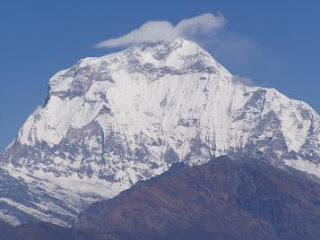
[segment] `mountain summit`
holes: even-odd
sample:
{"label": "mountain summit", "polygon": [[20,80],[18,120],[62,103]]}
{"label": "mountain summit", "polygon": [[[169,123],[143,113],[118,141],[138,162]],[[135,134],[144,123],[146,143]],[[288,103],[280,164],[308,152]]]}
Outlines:
{"label": "mountain summit", "polygon": [[14,224],[23,222],[32,217],[65,225],[69,224],[83,206],[99,199],[112,197],[131,186],[139,180],[148,179],[169,169],[172,163],[183,161],[191,165],[204,163],[215,157],[226,155],[231,157],[242,155],[254,158],[264,158],[276,165],[288,165],[320,176],[318,165],[320,158],[320,117],[311,107],[300,101],[290,99],[273,89],[247,86],[235,82],[233,76],[204,50],[194,42],[179,38],[169,42],[150,43],[140,44],[120,52],[96,58],[85,58],[70,68],[59,72],[50,79],[47,101],[30,116],[20,130],[16,139],[1,156],[0,162],[3,168],[0,178],[12,180],[0,184],[5,189],[20,184],[24,192],[0,198],[0,202],[7,207],[0,209],[0,217]]}

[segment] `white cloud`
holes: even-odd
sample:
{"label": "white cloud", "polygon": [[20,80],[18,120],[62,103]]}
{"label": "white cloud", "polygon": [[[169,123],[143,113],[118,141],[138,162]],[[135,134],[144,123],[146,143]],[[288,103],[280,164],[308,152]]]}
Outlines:
{"label": "white cloud", "polygon": [[236,85],[237,84],[248,86],[254,86],[254,85],[253,81],[249,78],[244,76],[236,75],[234,75],[233,77],[233,81]]}
{"label": "white cloud", "polygon": [[97,44],[96,45],[97,48],[109,48],[130,45],[145,42],[154,42],[164,40],[170,40],[179,37],[185,37],[192,38],[199,34],[203,34],[207,35],[212,33],[216,30],[224,26],[227,20],[221,15],[215,15],[209,13],[190,18],[181,20],[177,25],[173,26],[171,22],[165,21],[149,21],[145,23],[138,28],[118,38],[108,39]]}

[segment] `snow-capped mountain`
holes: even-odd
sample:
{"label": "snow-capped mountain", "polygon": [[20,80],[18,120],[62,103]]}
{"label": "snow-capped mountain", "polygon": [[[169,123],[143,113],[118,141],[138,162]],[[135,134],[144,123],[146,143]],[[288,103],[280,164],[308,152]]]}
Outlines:
{"label": "snow-capped mountain", "polygon": [[300,101],[290,99],[274,89],[246,86],[237,82],[232,75],[203,49],[193,42],[180,38],[169,42],[139,44],[123,51],[97,58],[85,58],[72,67],[57,73],[49,82],[50,89],[45,104],[37,109],[26,121],[15,140],[0,157],[4,179],[12,178],[24,185],[29,197],[25,202],[16,199],[24,199],[20,192],[15,196],[0,196],[0,204],[6,203],[12,211],[0,209],[0,217],[12,223],[24,222],[26,218],[23,214],[34,215],[32,211],[36,211],[36,218],[54,222],[65,226],[76,216],[82,207],[98,199],[112,197],[141,179],[147,179],[166,171],[172,163],[182,161],[189,164],[199,164],[207,162],[210,158],[224,155],[235,156],[244,155],[264,157],[276,164],[285,164],[320,176],[319,160],[320,152],[320,117],[311,107]]}

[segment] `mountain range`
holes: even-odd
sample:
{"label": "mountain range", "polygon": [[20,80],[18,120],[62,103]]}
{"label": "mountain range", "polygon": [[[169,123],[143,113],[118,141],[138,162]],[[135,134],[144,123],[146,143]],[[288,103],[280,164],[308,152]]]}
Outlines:
{"label": "mountain range", "polygon": [[294,168],[306,174],[313,174],[313,181],[318,181],[320,156],[320,117],[310,106],[301,101],[290,99],[274,89],[255,86],[248,86],[242,83],[196,43],[182,38],[169,41],[138,44],[122,51],[104,56],[83,59],[70,68],[59,72],[50,79],[48,93],[44,103],[35,110],[24,123],[15,139],[0,156],[0,219],[12,225],[44,221],[63,226],[69,226],[76,221],[80,212],[94,202],[115,197],[121,192],[132,187],[139,181],[150,179],[169,170],[173,163],[183,163],[189,166],[206,164],[209,160],[221,156],[227,156],[232,159],[263,159],[271,165],[281,169]]}

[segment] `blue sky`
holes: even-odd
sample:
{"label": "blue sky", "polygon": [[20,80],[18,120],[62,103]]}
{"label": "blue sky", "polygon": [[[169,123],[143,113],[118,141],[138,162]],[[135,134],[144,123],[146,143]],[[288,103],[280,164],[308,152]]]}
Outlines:
{"label": "blue sky", "polygon": [[209,36],[201,40],[201,44],[218,60],[233,73],[248,77],[257,85],[273,87],[292,98],[303,100],[320,112],[320,79],[318,70],[320,61],[320,1],[315,0],[301,1],[278,0],[260,1],[253,0],[233,1],[229,0],[163,1],[100,1],[96,0],[88,1],[81,0],[29,1],[2,0],[0,7],[0,124],[0,152],[14,138],[23,122],[44,99],[46,92],[48,79],[57,71],[71,66],[79,59],[89,56],[100,56],[118,49],[96,49],[93,45],[103,40],[121,36],[150,20],[165,20],[175,24],[181,20],[205,13],[222,14],[228,22],[219,32],[214,43]]}

